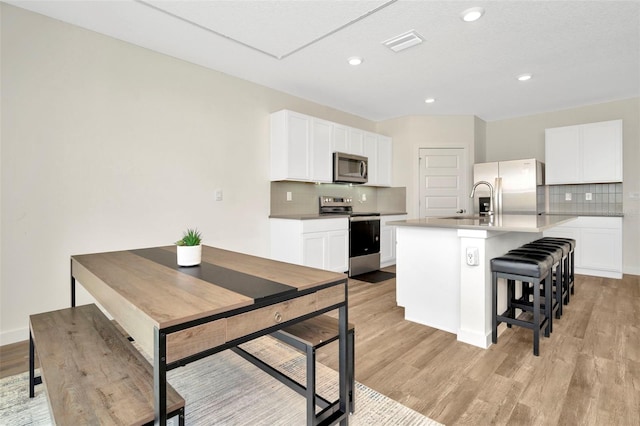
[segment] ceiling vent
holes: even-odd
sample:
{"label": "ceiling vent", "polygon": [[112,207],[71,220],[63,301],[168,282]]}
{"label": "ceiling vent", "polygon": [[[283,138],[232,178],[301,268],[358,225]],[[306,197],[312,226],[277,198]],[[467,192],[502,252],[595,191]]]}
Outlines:
{"label": "ceiling vent", "polygon": [[382,44],[390,49],[395,52],[399,52],[408,48],[419,44],[423,42],[425,39],[414,30],[413,30],[387,40],[382,43]]}

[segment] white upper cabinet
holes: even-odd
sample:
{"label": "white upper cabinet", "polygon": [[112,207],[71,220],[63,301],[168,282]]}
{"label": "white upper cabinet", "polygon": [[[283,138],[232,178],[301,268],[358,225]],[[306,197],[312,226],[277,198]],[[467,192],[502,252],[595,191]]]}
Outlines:
{"label": "white upper cabinet", "polygon": [[311,144],[312,148],[311,163],[311,179],[315,182],[332,182],[332,153],[333,123],[314,118],[312,120],[312,132]]}
{"label": "white upper cabinet", "polygon": [[392,180],[392,140],[389,136],[378,135],[377,140],[377,156],[378,160],[377,171],[377,182],[378,186],[391,186]]}
{"label": "white upper cabinet", "polygon": [[373,133],[365,132],[364,137],[364,156],[368,158],[368,183],[365,185],[374,186],[391,186],[391,173],[392,161],[391,138]]}
{"label": "white upper cabinet", "polygon": [[305,181],[311,179],[311,164],[310,160],[311,150],[311,118],[294,112],[283,110],[271,115],[271,180],[300,180]]}
{"label": "white upper cabinet", "polygon": [[359,129],[351,128],[349,130],[349,142],[348,149],[347,153],[357,155],[364,155],[364,136],[365,132]]}
{"label": "white upper cabinet", "polygon": [[622,169],[623,159],[622,152],[623,148],[622,127],[622,120],[593,123],[582,126],[582,155],[583,175],[582,177],[584,182],[621,182],[623,179]]}
{"label": "white upper cabinet", "polygon": [[378,184],[378,149],[377,135],[372,133],[366,132],[364,135],[363,151],[363,155],[368,158],[368,181],[367,185],[373,186]]}
{"label": "white upper cabinet", "polygon": [[546,184],[560,184],[621,182],[623,178],[622,165],[623,161],[622,152],[623,141],[622,134],[622,120],[610,121],[546,129],[545,134],[545,146]]}
{"label": "white upper cabinet", "polygon": [[271,169],[270,176],[271,181],[286,180],[332,183],[333,173],[333,151],[365,156],[369,159],[369,186],[391,186],[391,138],[287,110],[283,110],[271,114]]}
{"label": "white upper cabinet", "polygon": [[348,133],[349,129],[345,126],[333,123],[334,132],[333,133],[333,152],[340,152],[347,153],[349,150],[348,137]]}

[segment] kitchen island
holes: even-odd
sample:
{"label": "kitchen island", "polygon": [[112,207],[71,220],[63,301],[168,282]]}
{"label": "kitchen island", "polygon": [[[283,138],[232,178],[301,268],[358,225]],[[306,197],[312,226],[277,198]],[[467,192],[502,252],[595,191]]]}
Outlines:
{"label": "kitchen island", "polygon": [[[493,217],[465,216],[442,218],[429,217],[418,219],[390,222],[396,229],[396,302],[405,309],[405,319],[456,334],[459,341],[486,348],[491,344],[491,279],[490,260],[514,248],[542,237],[542,232],[575,219],[575,216],[549,215],[512,215],[504,214]],[[507,302],[499,294],[499,309],[504,308]],[[499,292],[506,292],[506,282],[499,284]]]}

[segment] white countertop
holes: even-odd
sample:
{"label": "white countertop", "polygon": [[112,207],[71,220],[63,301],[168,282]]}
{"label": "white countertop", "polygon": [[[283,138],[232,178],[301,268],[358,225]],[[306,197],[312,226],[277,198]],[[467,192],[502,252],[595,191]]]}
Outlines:
{"label": "white countertop", "polygon": [[440,217],[430,217],[400,221],[387,222],[388,225],[401,226],[435,228],[468,229],[479,230],[487,230],[503,232],[531,232],[538,233],[558,225],[568,222],[577,218],[577,216],[569,215],[532,215],[505,214],[501,215],[495,215],[491,221],[488,217],[469,216],[449,217],[444,218]]}

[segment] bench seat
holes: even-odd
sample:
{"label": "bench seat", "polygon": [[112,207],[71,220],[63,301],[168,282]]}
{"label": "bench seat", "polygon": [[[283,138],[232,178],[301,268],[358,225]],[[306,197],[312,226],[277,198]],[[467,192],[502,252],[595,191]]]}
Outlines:
{"label": "bench seat", "polygon": [[[339,339],[339,323],[338,319],[325,315],[319,315],[286,327],[270,334],[275,338],[303,352],[306,356],[306,386],[297,382],[250,353],[239,347],[232,348],[233,351],[282,382],[303,396],[307,399],[307,426],[323,424],[326,420],[337,407],[339,401],[331,402],[316,394],[315,366],[316,362],[316,350]],[[355,326],[349,322],[347,329],[347,361],[349,374],[347,378],[348,396],[348,409],[351,413],[355,412],[354,348],[355,342]],[[323,409],[320,413],[316,414],[315,409],[316,404]]]}
{"label": "bench seat", "polygon": [[[98,424],[121,425],[135,425],[152,424],[154,420],[154,390],[153,367],[102,312],[95,304],[30,315],[30,397],[34,395],[34,386],[39,382],[34,375],[34,354],[38,357],[42,382],[45,386],[52,417],[56,424],[65,425]],[[167,411],[169,417],[179,415],[179,423],[183,426],[185,400],[167,383]]]}

